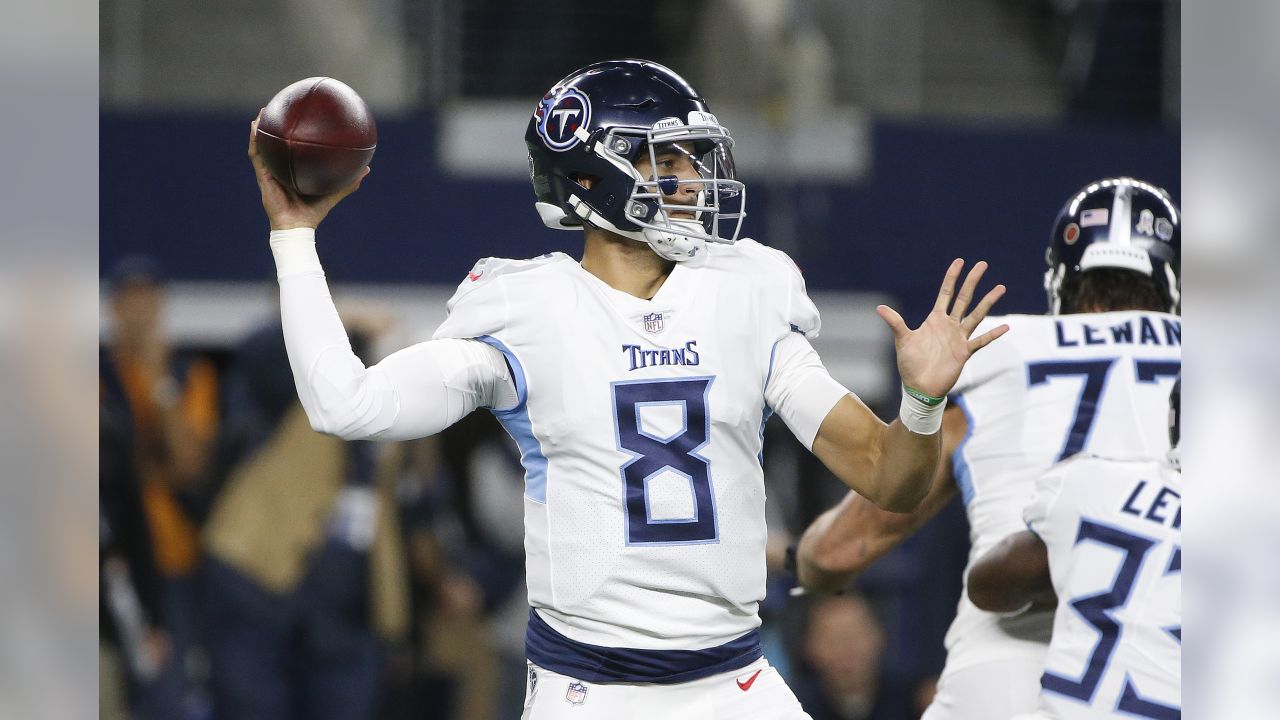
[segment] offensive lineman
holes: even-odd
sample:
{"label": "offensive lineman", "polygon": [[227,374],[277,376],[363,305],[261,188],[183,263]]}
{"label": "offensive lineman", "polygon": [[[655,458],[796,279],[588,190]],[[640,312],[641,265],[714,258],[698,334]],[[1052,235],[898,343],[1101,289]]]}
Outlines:
{"label": "offensive lineman", "polygon": [[408,347],[368,369],[351,353],[315,251],[314,229],[334,205],[360,183],[327,197],[307,201],[284,192],[249,146],[270,225],[287,347],[301,401],[315,429],[349,438],[410,439],[438,432],[480,406],[496,414],[518,445],[526,473],[525,506],[526,560],[531,614],[525,643],[530,664],[524,718],[807,718],[759,647],[757,607],[764,594],[764,490],[760,459],[763,423],[773,411],[845,482],[887,510],[910,511],[926,493],[939,460],[941,404],[969,356],[1005,332],[1002,326],[968,339],[1004,289],[996,286],[966,315],[985,265],[978,263],[955,292],[963,262],[952,262],[931,315],[913,332],[885,305],[877,311],[894,332],[904,396],[900,419],[887,426],[828,375],[807,340],[819,331],[819,318],[789,257],[748,239],[737,241],[745,189],[734,177],[732,141],[696,91],[672,71],[653,63],[628,59],[594,64],[571,74],[540,99],[526,133],[537,210],[548,227],[585,231],[582,260],[556,252],[530,260],[482,259],[463,280],[432,340]]}
{"label": "offensive lineman", "polygon": [[[838,505],[817,518],[805,532],[796,551],[797,577],[808,590],[835,591],[918,529],[959,491],[965,504],[971,531],[970,564],[1006,536],[1023,528],[1022,511],[1033,492],[1036,479],[1053,464],[1082,451],[1112,456],[1161,458],[1169,445],[1160,421],[1170,385],[1180,369],[1181,323],[1175,313],[1179,303],[1179,212],[1164,190],[1129,177],[1095,181],[1070,198],[1059,213],[1049,243],[1045,281],[1051,314],[1044,316],[1015,315],[988,319],[987,325],[1003,321],[1011,327],[1008,337],[968,363],[952,391],[957,400],[942,420],[945,461],[927,497],[911,514],[884,512],[853,491]],[[1034,710],[1052,622],[1052,612],[1039,606],[1009,617],[980,611],[962,594],[956,616],[946,636],[947,658],[936,696],[923,720],[994,720]]]}
{"label": "offensive lineman", "polygon": [[1169,429],[1172,448],[1167,459],[1111,458],[1082,453],[1057,465],[1037,482],[1035,497],[1023,514],[1028,528],[1007,537],[974,563],[966,581],[971,602],[987,611],[1009,613],[1035,602],[1058,602],[1041,686],[1039,714],[1022,716],[1021,720],[1080,720],[1127,717],[1175,720],[1181,717],[1181,554],[1180,379],[1170,396]]}

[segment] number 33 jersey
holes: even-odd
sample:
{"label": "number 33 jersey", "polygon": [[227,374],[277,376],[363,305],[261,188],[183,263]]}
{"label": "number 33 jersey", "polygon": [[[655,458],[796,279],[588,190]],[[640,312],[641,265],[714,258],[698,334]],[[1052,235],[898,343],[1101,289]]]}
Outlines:
{"label": "number 33 jersey", "polygon": [[[1053,464],[1082,452],[1117,458],[1163,459],[1169,448],[1167,414],[1169,392],[1181,366],[1181,319],[1166,313],[1129,311],[1048,316],[1015,315],[986,319],[974,333],[979,334],[1001,323],[1009,323],[1010,332],[970,358],[953,392],[966,416],[970,432],[953,454],[953,472],[965,504],[971,530],[970,564],[1009,534],[1025,529],[1022,513],[1034,492],[1036,480]],[[1020,657],[1042,659],[1051,624],[1048,612],[1032,612],[1007,619],[976,609],[962,593],[957,617],[947,635],[947,673],[982,661]]]}
{"label": "number 33 jersey", "polygon": [[1058,605],[1042,682],[1041,710],[1055,718],[1133,717],[1150,718],[1181,718],[1181,472],[1160,461],[1119,461],[1081,455],[1054,468],[1039,481],[1035,498],[1025,511],[1027,526],[1045,542]]}
{"label": "number 33 jersey", "polygon": [[765,592],[765,497],[761,462],[763,426],[770,412],[765,399],[775,343],[793,331],[816,336],[820,321],[797,269],[785,254],[745,239],[732,246],[713,246],[697,264],[677,264],[652,300],[643,300],[611,288],[561,252],[523,261],[490,258],[480,261],[461,284],[435,338],[477,338],[501,349],[511,367],[519,400],[515,407],[493,411],[519,447],[525,472],[525,548],[529,601],[539,619],[570,640],[597,646],[667,651],[710,648],[750,633],[760,625],[756,609]]}

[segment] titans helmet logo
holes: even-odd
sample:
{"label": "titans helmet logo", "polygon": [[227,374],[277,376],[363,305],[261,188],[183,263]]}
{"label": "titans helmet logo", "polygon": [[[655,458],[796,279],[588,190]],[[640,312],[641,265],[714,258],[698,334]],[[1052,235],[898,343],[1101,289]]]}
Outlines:
{"label": "titans helmet logo", "polygon": [[548,148],[558,151],[566,151],[577,145],[581,141],[574,134],[579,127],[588,127],[591,116],[591,107],[589,99],[582,93],[573,88],[556,88],[541,99],[535,113],[537,120],[537,132]]}

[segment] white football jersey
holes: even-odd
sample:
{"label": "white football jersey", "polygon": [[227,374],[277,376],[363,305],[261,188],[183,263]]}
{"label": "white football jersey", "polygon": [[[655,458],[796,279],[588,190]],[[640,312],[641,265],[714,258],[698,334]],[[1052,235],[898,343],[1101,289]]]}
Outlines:
{"label": "white football jersey", "polygon": [[1079,456],[1054,468],[1038,482],[1036,498],[1025,512],[1026,525],[1046,543],[1054,588],[1059,600],[1041,686],[1040,709],[1051,717],[1064,719],[1118,717],[1181,718],[1181,473],[1166,463],[1155,461],[1118,461],[1090,456]]}
{"label": "white football jersey", "polygon": [[[952,457],[954,476],[962,494],[970,525],[971,549],[969,565],[1007,535],[1024,529],[1022,512],[1033,494],[1036,480],[1052,465],[1081,451],[1121,458],[1163,458],[1169,448],[1166,423],[1168,396],[1181,364],[1181,318],[1165,313],[1130,311],[1052,316],[1013,315],[986,319],[974,335],[1006,322],[1011,331],[970,358],[953,392],[967,417],[969,432]],[[956,617],[946,637],[948,655],[944,674],[990,660],[1022,658],[1042,662],[1051,627],[1051,613],[1039,611],[1006,618],[975,608],[966,593],[962,593]]]}
{"label": "white football jersey", "polygon": [[765,400],[774,344],[793,331],[816,336],[820,320],[795,266],[786,255],[747,239],[730,246],[711,246],[698,262],[677,264],[654,298],[647,301],[611,288],[561,252],[529,260],[486,259],[476,265],[450,301],[448,318],[435,333],[436,338],[479,338],[502,350],[513,370],[520,402],[514,409],[494,412],[519,446],[525,471],[525,543],[531,626],[547,625],[559,635],[595,647],[688,651],[721,645],[752,632],[760,623],[756,610],[765,593],[765,497],[761,459],[763,426],[769,412]]}

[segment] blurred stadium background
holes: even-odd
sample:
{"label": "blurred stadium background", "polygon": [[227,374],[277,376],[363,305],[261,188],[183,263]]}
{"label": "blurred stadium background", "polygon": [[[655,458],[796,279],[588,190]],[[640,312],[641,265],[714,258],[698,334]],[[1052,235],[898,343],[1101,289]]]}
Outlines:
{"label": "blurred stadium background", "polygon": [[[379,121],[379,147],[368,182],[327,219],[318,239],[335,295],[370,359],[430,335],[454,286],[479,256],[527,257],[558,249],[577,255],[578,235],[544,230],[534,215],[521,136],[533,103],[561,76],[596,59],[630,56],[662,61],[691,80],[738,139],[735,155],[749,191],[745,234],[793,254],[825,318],[819,349],[833,372],[888,418],[896,410],[891,344],[870,308],[885,300],[918,321],[932,303],[935,279],[953,256],[990,261],[989,278],[1010,286],[1002,311],[1043,313],[1043,255],[1054,214],[1067,195],[1097,177],[1127,173],[1180,193],[1180,4],[1159,0],[661,0],[637,4],[502,0],[228,0],[214,4],[105,0],[100,5],[100,250],[103,417],[120,417],[121,432],[101,445],[104,468],[115,451],[141,500],[152,551],[121,554],[156,567],[133,572],[141,613],[103,605],[117,623],[103,654],[140,717],[206,717],[230,693],[271,693],[265,678],[236,678],[236,667],[274,667],[298,683],[342,688],[296,717],[515,718],[523,695],[519,468],[495,422],[477,415],[435,439],[400,446],[338,447],[290,434],[292,389],[278,339],[267,231],[245,150],[248,122],[278,89],[304,76],[329,75],[346,81],[369,101]],[[770,659],[825,718],[918,718],[943,659],[942,638],[959,595],[968,531],[959,502],[858,582],[856,595],[822,603],[788,598],[780,550],[844,490],[774,423],[767,434],[774,578],[764,608]],[[129,342],[162,354],[152,365],[125,359]],[[156,657],[159,668],[130,668],[130,646]],[[141,617],[141,641],[131,635],[129,617]]]}

